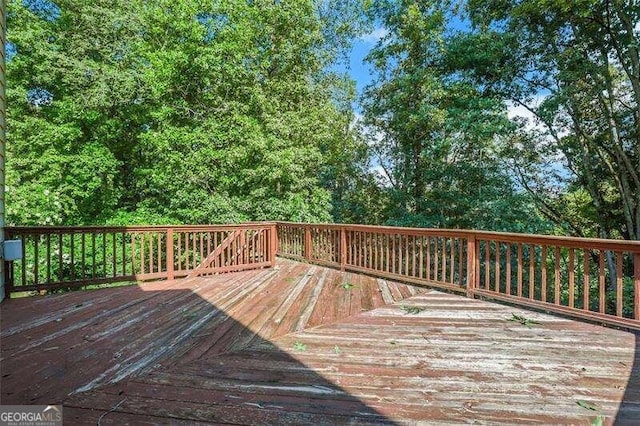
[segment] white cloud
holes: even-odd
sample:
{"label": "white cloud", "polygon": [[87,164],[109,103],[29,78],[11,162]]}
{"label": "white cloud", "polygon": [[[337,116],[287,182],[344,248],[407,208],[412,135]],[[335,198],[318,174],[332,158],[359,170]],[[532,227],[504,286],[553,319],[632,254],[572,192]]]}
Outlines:
{"label": "white cloud", "polygon": [[[524,123],[525,129],[531,131],[535,130],[543,134],[547,133],[549,129],[542,121],[538,119],[534,113],[530,109],[536,110],[547,97],[547,94],[539,94],[527,103],[528,108],[512,101],[505,101],[507,108],[507,115],[509,119],[519,121]],[[553,129],[559,137],[564,137],[570,133],[568,128],[562,125],[562,121],[559,116],[553,123]]]}
{"label": "white cloud", "polygon": [[372,32],[365,34],[360,37],[360,40],[368,44],[374,44],[389,34],[389,31],[384,27],[376,27]]}

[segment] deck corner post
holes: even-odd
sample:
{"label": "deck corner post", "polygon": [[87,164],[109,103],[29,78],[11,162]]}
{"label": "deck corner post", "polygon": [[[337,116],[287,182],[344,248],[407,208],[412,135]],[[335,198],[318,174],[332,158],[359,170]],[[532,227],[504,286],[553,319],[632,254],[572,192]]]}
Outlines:
{"label": "deck corner post", "polygon": [[346,240],[346,232],[345,227],[341,227],[340,230],[340,270],[344,272],[346,268],[347,251]]}
{"label": "deck corner post", "polygon": [[467,297],[474,298],[474,292],[477,280],[477,272],[476,268],[477,260],[477,243],[475,235],[469,235],[467,239],[467,278],[466,287],[467,289],[466,293]]}
{"label": "deck corner post", "polygon": [[174,272],[174,249],[173,245],[174,239],[174,232],[173,228],[167,228],[166,235],[166,257],[167,279],[172,281],[175,277]]}
{"label": "deck corner post", "polygon": [[304,255],[306,260],[309,261],[311,260],[311,249],[312,245],[311,230],[309,226],[305,226],[304,229],[305,234],[304,235]]}

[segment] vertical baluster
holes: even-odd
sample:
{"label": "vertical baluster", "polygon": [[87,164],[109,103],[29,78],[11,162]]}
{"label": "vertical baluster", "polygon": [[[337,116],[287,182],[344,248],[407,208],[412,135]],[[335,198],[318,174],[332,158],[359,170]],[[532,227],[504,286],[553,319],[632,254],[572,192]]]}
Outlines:
{"label": "vertical baluster", "polygon": [[112,244],[113,254],[112,261],[113,277],[117,277],[117,247],[116,232],[111,232],[112,238]]}
{"label": "vertical baluster", "polygon": [[633,253],[634,277],[634,317],[636,320],[640,320],[640,253]]}
{"label": "vertical baluster", "polygon": [[164,235],[160,232],[156,233],[157,240],[157,244],[156,248],[157,250],[156,263],[157,261],[156,269],[158,273],[162,272],[163,268],[162,267],[162,251],[163,253],[162,244],[162,235]]}
{"label": "vertical baluster", "polygon": [[154,249],[153,251],[154,243],[154,234],[153,232],[149,232],[147,233],[148,237],[148,273],[153,273],[154,269],[153,264],[154,266]]}
{"label": "vertical baluster", "polygon": [[177,267],[178,271],[182,271],[182,236],[183,234],[178,228],[177,233],[177,253],[176,251]]}
{"label": "vertical baluster", "polygon": [[46,271],[47,283],[51,283],[51,234],[47,232],[46,239]]}
{"label": "vertical baluster", "polygon": [[455,241],[453,237],[449,238],[449,253],[450,251],[449,260],[449,265],[448,269],[449,275],[449,283],[452,284],[454,283],[455,271]]}
{"label": "vertical baluster", "polygon": [[[39,246],[40,234],[35,234],[33,235],[34,241],[34,283],[36,286],[39,282]],[[23,252],[23,256],[24,258],[24,254]]]}
{"label": "vertical baluster", "polygon": [[396,273],[396,236],[394,233],[392,236],[392,250],[391,254],[392,266],[392,273]]}
{"label": "vertical baluster", "polygon": [[[58,278],[59,282],[62,282],[64,280],[63,271],[63,235],[61,231],[58,235],[58,254],[59,258],[58,261],[59,265]],[[24,274],[24,265],[23,267],[23,276]],[[23,265],[24,263],[24,255],[23,257]]]}
{"label": "vertical baluster", "polygon": [[20,269],[20,273],[21,277],[20,276],[21,285],[24,286],[27,284],[26,277],[26,255],[25,255],[27,251],[26,242],[26,235],[24,234],[20,234],[19,238],[21,242],[23,255],[21,261],[20,265],[21,265]]}
{"label": "vertical baluster", "polygon": [[379,234],[377,233],[372,234],[372,235],[374,246],[374,260],[373,267],[375,270],[379,270]]}
{"label": "vertical baluster", "polygon": [[434,244],[434,263],[433,267],[434,273],[434,281],[437,282],[438,280],[439,257],[439,250],[438,237],[433,236],[435,237],[433,238]]}
{"label": "vertical baluster", "polygon": [[419,249],[419,278],[422,279],[424,274],[424,268],[423,270],[424,262],[424,236],[420,236]]}
{"label": "vertical baluster", "polygon": [[568,268],[569,278],[569,307],[575,307],[575,253],[573,248],[569,248],[569,264]]}
{"label": "vertical baluster", "polygon": [[[96,249],[97,251],[96,244],[96,231],[94,228],[91,232],[91,278],[95,280],[96,274]],[[131,242],[133,248],[133,239]],[[133,265],[133,258],[131,261]]]}
{"label": "vertical baluster", "polygon": [[81,232],[81,259],[82,271],[82,275],[81,279],[85,280],[86,276],[86,236],[85,232]]}
{"label": "vertical baluster", "polygon": [[102,277],[106,277],[107,275],[107,263],[106,258],[107,254],[106,245],[106,232],[103,231],[102,236]]}
{"label": "vertical baluster", "polygon": [[201,231],[199,234],[199,244],[200,242],[199,250],[200,258],[198,264],[202,263],[204,260],[206,256],[204,254],[204,249],[203,234]]}
{"label": "vertical baluster", "polygon": [[490,257],[490,249],[491,241],[487,240],[485,242],[484,258],[485,262],[485,270],[484,289],[489,290],[490,290],[490,270],[491,266]]}
{"label": "vertical baluster", "polygon": [[517,268],[518,266],[517,273],[517,296],[522,298],[523,275],[523,248],[521,243],[518,243],[517,248]]}
{"label": "vertical baluster", "polygon": [[541,251],[541,301],[546,303],[547,299],[547,246],[543,244]]}
{"label": "vertical baluster", "polygon": [[145,236],[145,232],[140,232],[140,269],[139,274],[144,274],[145,273],[144,268],[145,270],[145,252],[146,248],[145,243],[146,238]]}
{"label": "vertical baluster", "polygon": [[560,248],[555,246],[554,255],[555,253],[554,266],[554,303],[559,306],[560,302]]}
{"label": "vertical baluster", "polygon": [[359,232],[359,250],[360,266],[363,267],[365,266],[365,260],[366,256],[365,247],[364,234],[363,232]]}
{"label": "vertical baluster", "polygon": [[135,243],[136,235],[138,235],[134,232],[131,232],[130,237],[131,263],[131,275],[134,276],[136,275],[136,250]]}
{"label": "vertical baluster", "polygon": [[427,236],[426,241],[426,279],[430,281],[432,280],[431,275],[432,277],[431,271],[432,273],[431,264],[431,236]]}
{"label": "vertical baluster", "polygon": [[168,280],[173,280],[175,277],[175,272],[174,239],[174,228],[167,228],[165,236],[165,251],[166,275]]}
{"label": "vertical baluster", "polygon": [[494,267],[495,271],[494,284],[494,292],[500,292],[500,272],[501,268],[500,266],[501,252],[500,247],[501,249],[501,244],[499,241],[495,241],[495,262]]}
{"label": "vertical baluster", "polygon": [[416,271],[416,259],[417,255],[416,250],[416,236],[414,235],[412,236],[411,237],[412,241],[411,258],[411,274],[412,278],[417,276]]}
{"label": "vertical baluster", "polygon": [[529,269],[529,299],[534,300],[535,298],[535,276],[536,254],[535,245],[531,243],[529,254],[530,254]]}
{"label": "vertical baluster", "polygon": [[584,249],[583,256],[583,309],[588,311],[590,310],[589,306],[590,302],[590,273],[589,254],[590,254],[588,249]]}
{"label": "vertical baluster", "polygon": [[512,269],[511,260],[512,243],[506,243],[506,264],[505,279],[506,283],[505,290],[505,294],[511,295],[511,290],[512,274],[511,267]]}
{"label": "vertical baluster", "polygon": [[623,316],[623,252],[615,252],[616,260],[616,316],[621,317]]}
{"label": "vertical baluster", "polygon": [[461,238],[457,238],[458,252],[458,277],[457,284],[462,286],[463,278],[463,241]]}
{"label": "vertical baluster", "polygon": [[184,255],[185,269],[186,271],[190,270],[190,243],[189,232],[185,230],[184,235],[185,242],[184,243]]}
{"label": "vertical baluster", "polygon": [[410,236],[409,235],[405,235],[404,243],[405,247],[405,254],[404,271],[404,275],[408,276],[409,275],[409,240]]}
{"label": "vertical baluster", "polygon": [[122,243],[121,251],[122,257],[122,275],[123,277],[127,275],[126,268],[127,261],[126,260],[126,233],[123,231],[121,235]]}
{"label": "vertical baluster", "polygon": [[70,243],[70,280],[73,281],[75,280],[75,248],[74,244],[75,236],[75,232],[72,230],[69,235]]}
{"label": "vertical baluster", "polygon": [[441,238],[442,243],[441,245],[442,249],[441,268],[441,282],[446,282],[447,280],[447,266],[446,262],[447,256],[447,239],[444,237]]}
{"label": "vertical baluster", "polygon": [[197,239],[196,235],[197,233],[196,232],[192,232],[192,254],[193,252],[191,269],[195,269],[197,265],[196,257],[197,249],[197,245],[196,241]]}
{"label": "vertical baluster", "polygon": [[385,251],[386,257],[385,268],[386,272],[390,272],[391,269],[390,264],[390,236],[387,232],[385,235]]}

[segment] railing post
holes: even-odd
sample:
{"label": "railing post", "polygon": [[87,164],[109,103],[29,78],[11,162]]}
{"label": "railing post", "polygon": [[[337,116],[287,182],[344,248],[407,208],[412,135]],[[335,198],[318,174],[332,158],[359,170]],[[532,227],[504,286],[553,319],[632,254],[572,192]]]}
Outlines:
{"label": "railing post", "polygon": [[278,248],[277,225],[278,224],[273,224],[270,229],[270,251],[269,256],[271,263],[271,267],[275,266],[276,260],[276,256]]}
{"label": "railing post", "polygon": [[346,241],[346,232],[344,227],[340,227],[340,263],[341,271],[345,271],[346,267],[347,252]]}
{"label": "railing post", "polygon": [[634,269],[634,317],[636,320],[640,320],[640,253],[635,252],[633,257]]}
{"label": "railing post", "polygon": [[167,280],[172,280],[175,278],[174,273],[174,249],[173,245],[174,239],[174,232],[173,228],[168,228],[166,232],[166,254],[167,276]]}
{"label": "railing post", "polygon": [[311,230],[309,226],[305,226],[304,231],[305,231],[304,240],[304,255],[307,261],[311,261],[311,247],[312,243],[311,236]]}
{"label": "railing post", "polygon": [[474,290],[476,285],[477,275],[476,265],[477,255],[477,247],[476,240],[474,235],[469,235],[467,238],[467,289],[466,296],[473,298],[474,296]]}

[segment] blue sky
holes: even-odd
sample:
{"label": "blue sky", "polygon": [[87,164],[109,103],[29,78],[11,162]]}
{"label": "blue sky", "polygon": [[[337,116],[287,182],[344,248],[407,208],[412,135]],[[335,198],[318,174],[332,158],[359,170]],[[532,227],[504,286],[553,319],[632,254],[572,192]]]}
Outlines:
{"label": "blue sky", "polygon": [[[379,24],[373,31],[355,40],[349,58],[348,64],[340,64],[335,68],[339,71],[346,71],[355,80],[357,88],[358,94],[362,94],[364,88],[373,82],[373,77],[372,70],[369,64],[365,63],[365,58],[369,52],[381,38],[387,34],[387,30]],[[461,19],[458,15],[450,15],[447,27],[449,32],[463,31],[467,31],[471,28],[468,20]]]}
{"label": "blue sky", "polygon": [[349,58],[349,63],[338,66],[339,70],[348,71],[351,77],[355,80],[358,92],[358,95],[362,93],[363,89],[373,81],[373,77],[372,70],[369,64],[365,62],[365,58],[371,49],[374,47],[378,40],[386,35],[386,30],[382,27],[378,27],[371,32],[355,40]]}

